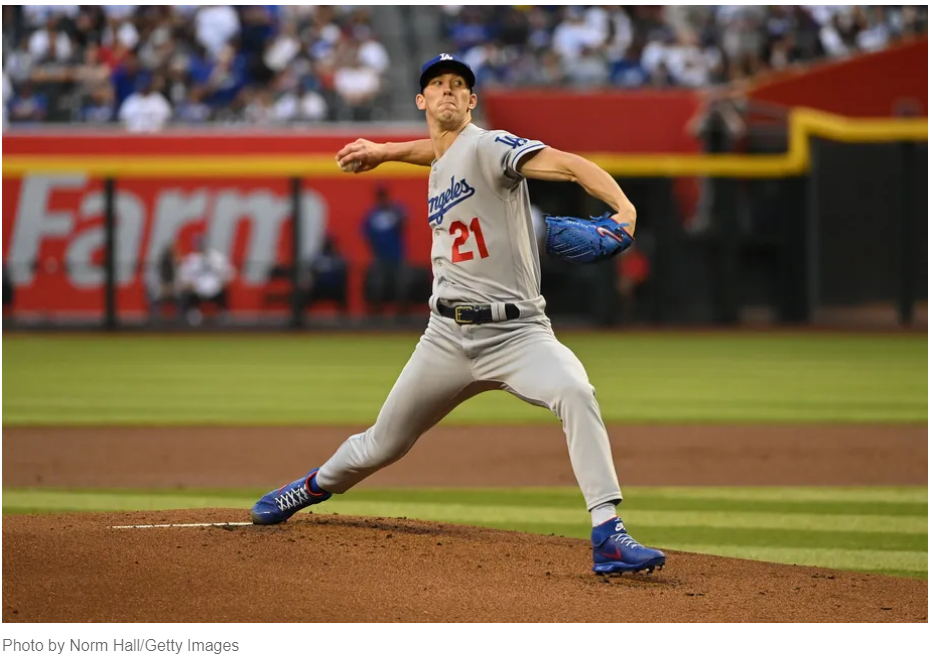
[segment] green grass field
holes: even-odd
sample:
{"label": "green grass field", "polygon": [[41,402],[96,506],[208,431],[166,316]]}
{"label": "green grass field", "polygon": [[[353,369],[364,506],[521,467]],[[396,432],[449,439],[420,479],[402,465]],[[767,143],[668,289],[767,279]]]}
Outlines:
{"label": "green grass field", "polygon": [[[928,487],[918,488],[820,489],[720,488],[634,488],[625,490],[630,506],[621,511],[634,536],[652,546],[758,560],[928,578]],[[589,520],[576,489],[450,490],[358,490],[313,508],[315,513],[413,518],[581,538],[589,537]],[[242,518],[260,491],[61,491],[3,490],[3,513],[148,510],[202,507],[242,508]],[[125,514],[126,525],[133,522],[131,513]]]}
{"label": "green grass field", "polygon": [[[66,424],[355,424],[371,422],[417,341],[417,336],[306,335],[145,337],[127,336],[8,336],[5,341],[3,425]],[[726,335],[562,334],[561,338],[583,361],[598,394],[605,420],[621,422],[928,422],[928,336],[804,335],[730,334]],[[528,423],[551,420],[551,415],[500,392],[474,398],[449,416],[451,423]]]}
{"label": "green grass field", "polygon": [[[151,425],[224,424],[363,424],[371,421],[415,345],[418,335],[192,336],[15,336],[5,337],[3,426],[132,424]],[[597,390],[604,417],[611,422],[703,423],[742,422],[928,423],[928,337],[839,334],[564,334],[559,336],[583,361]],[[788,563],[878,572],[928,578],[928,487],[838,489],[812,488],[662,489],[627,488],[624,515],[634,535],[649,544],[674,549]],[[358,490],[325,504],[319,512],[406,517],[587,538],[590,524],[576,489],[514,490]],[[3,489],[3,513],[227,507],[247,509],[261,491],[99,491]],[[551,422],[553,415],[504,394],[485,394],[462,406],[449,417],[449,423],[506,424]]]}

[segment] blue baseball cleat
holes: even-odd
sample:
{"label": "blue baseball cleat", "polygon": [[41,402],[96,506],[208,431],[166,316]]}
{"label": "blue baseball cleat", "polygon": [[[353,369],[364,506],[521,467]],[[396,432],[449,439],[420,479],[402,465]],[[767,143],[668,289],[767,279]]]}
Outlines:
{"label": "blue baseball cleat", "polygon": [[319,468],[310,471],[308,475],[282,487],[278,490],[267,493],[253,506],[250,512],[253,525],[271,525],[284,522],[301,509],[326,501],[331,497],[332,493],[319,488],[314,479]]}
{"label": "blue baseball cleat", "polygon": [[649,573],[664,566],[666,558],[662,551],[645,547],[637,542],[628,534],[621,518],[614,518],[592,529],[593,558],[593,572],[599,574],[622,573],[627,571],[635,572],[647,569]]}

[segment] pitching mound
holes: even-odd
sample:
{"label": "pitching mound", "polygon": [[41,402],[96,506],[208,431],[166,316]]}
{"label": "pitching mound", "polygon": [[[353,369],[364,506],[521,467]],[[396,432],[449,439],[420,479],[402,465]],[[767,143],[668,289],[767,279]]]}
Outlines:
{"label": "pitching mound", "polygon": [[591,574],[589,543],[578,540],[397,519],[302,515],[283,526],[112,529],[112,525],[231,522],[246,520],[245,513],[235,510],[193,510],[169,512],[3,516],[3,622],[117,622],[522,621],[924,621],[928,616],[928,585],[923,581],[736,560],[671,551],[664,571],[605,580]]}

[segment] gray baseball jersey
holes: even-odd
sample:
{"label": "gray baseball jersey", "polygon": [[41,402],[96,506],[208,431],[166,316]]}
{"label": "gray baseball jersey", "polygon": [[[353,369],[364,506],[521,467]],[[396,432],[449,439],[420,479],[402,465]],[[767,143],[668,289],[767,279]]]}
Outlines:
{"label": "gray baseball jersey", "polygon": [[[350,437],[318,471],[317,485],[338,494],[346,491],[371,474],[403,457],[421,436],[465,400],[487,390],[504,390],[527,402],[553,411],[563,424],[571,463],[588,508],[622,499],[608,438],[593,388],[579,359],[553,335],[540,292],[540,269],[527,185],[517,168],[521,158],[545,147],[541,142],[522,139],[501,131],[486,131],[469,124],[441,158],[432,163],[428,196],[429,223],[432,234],[433,291],[429,324],[380,411],[376,423],[365,432]],[[495,323],[462,325],[439,315],[436,305],[438,299],[447,304],[490,304],[496,313],[505,309],[504,304],[517,304],[522,315],[513,321],[494,314]]]}
{"label": "gray baseball jersey", "polygon": [[545,147],[543,142],[516,137],[503,131],[486,131],[471,124],[465,128],[444,155],[433,163],[429,180],[429,224],[432,229],[433,309],[436,298],[450,304],[464,303],[523,302],[526,309],[544,310],[544,303],[540,293],[540,264],[533,226],[527,182],[515,168],[522,158]]}

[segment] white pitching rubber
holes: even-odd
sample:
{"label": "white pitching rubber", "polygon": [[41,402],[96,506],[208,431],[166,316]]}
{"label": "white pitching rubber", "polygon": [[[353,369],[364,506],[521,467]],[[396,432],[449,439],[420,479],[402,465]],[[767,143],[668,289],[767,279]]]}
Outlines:
{"label": "white pitching rubber", "polygon": [[143,529],[166,528],[203,527],[236,527],[253,526],[252,522],[227,522],[223,523],[202,523],[180,524],[147,524],[111,526],[112,529]]}

